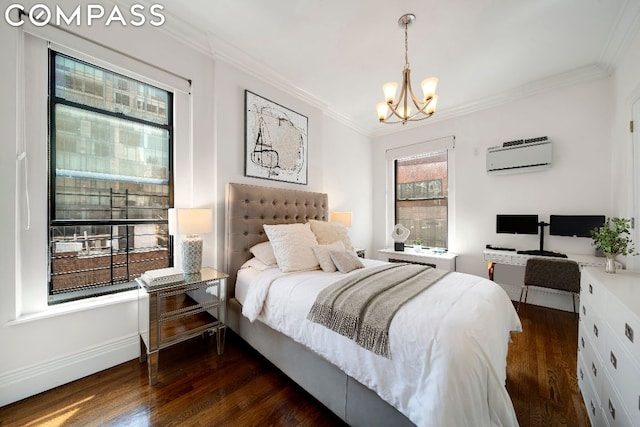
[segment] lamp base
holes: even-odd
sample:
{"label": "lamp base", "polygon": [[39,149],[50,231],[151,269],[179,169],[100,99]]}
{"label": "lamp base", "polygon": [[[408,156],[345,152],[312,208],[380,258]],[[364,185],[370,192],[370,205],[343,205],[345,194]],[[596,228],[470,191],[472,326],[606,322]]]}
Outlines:
{"label": "lamp base", "polygon": [[187,237],[182,241],[182,269],[185,274],[191,274],[200,272],[202,265],[202,251],[203,243],[201,238],[195,234]]}
{"label": "lamp base", "polygon": [[394,250],[397,251],[404,251],[404,242],[394,242]]}

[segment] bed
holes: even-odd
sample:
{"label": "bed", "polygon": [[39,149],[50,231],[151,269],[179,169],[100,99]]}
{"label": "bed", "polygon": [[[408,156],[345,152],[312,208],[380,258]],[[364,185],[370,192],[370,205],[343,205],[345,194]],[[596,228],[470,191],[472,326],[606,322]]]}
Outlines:
{"label": "bed", "polygon": [[[328,195],[321,193],[230,183],[226,190],[225,268],[230,276],[227,286],[227,325],[278,368],[347,423],[356,426],[419,425],[423,426],[492,425],[509,426],[518,425],[512,404],[504,386],[506,378],[506,357],[510,332],[522,329],[510,299],[498,285],[484,278],[453,272],[444,276],[397,311],[389,331],[390,357],[383,357],[359,346],[349,339],[307,319],[307,313],[321,289],[347,275],[339,273],[325,273],[321,270],[285,273],[277,269],[240,268],[253,257],[249,249],[268,240],[264,225],[307,223],[311,221],[328,221]],[[386,268],[382,261],[364,260],[365,269]],[[415,312],[429,312],[429,316],[417,316]]]}

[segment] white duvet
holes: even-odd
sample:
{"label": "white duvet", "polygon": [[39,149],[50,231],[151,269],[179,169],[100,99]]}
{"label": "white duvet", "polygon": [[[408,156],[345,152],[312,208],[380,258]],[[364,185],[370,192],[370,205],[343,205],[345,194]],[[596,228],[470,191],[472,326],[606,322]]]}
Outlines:
{"label": "white duvet", "polygon": [[[252,321],[257,319],[316,352],[371,389],[419,426],[518,426],[511,400],[505,388],[507,351],[511,331],[521,331],[521,324],[508,296],[497,284],[484,278],[462,273],[451,273],[407,303],[397,312],[390,326],[390,359],[379,356],[359,346],[349,339],[305,318],[321,289],[345,276],[340,273],[326,273],[319,271],[285,273],[273,268],[258,273],[250,283],[243,304],[243,314]],[[379,265],[379,261],[363,260],[367,267]]]}

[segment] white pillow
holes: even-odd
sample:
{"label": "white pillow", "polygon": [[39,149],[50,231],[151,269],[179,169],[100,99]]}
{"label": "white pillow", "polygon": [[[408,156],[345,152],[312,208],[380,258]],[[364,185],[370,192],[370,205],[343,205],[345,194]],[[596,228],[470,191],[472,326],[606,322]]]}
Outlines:
{"label": "white pillow", "polygon": [[278,266],[283,272],[287,272],[318,269],[319,265],[318,261],[313,251],[312,247],[318,244],[316,239],[308,224],[294,223],[296,224],[266,225],[262,225],[270,241]]}
{"label": "white pillow", "polygon": [[363,268],[364,266],[357,256],[353,253],[348,251],[331,251],[330,254],[331,258],[338,270],[342,273],[347,273],[360,268]]}
{"label": "white pillow", "polygon": [[270,241],[265,241],[267,242],[262,242],[255,245],[250,248],[250,252],[257,258],[265,264],[268,265],[277,264],[276,259]]}
{"label": "white pillow", "polygon": [[317,245],[312,248],[321,268],[325,272],[334,272],[337,270],[335,265],[330,256],[330,251],[344,251],[345,249],[344,245],[341,241],[337,241],[331,244],[323,245]]}
{"label": "white pillow", "polygon": [[355,250],[349,237],[347,228],[342,223],[313,220],[309,220],[309,224],[311,225],[311,229],[315,235],[319,244],[329,244],[340,240],[344,245],[346,250],[355,253]]}
{"label": "white pillow", "polygon": [[254,268],[258,270],[263,271],[270,268],[278,268],[278,264],[274,262],[274,263],[270,265],[264,264],[261,260],[256,257],[252,257],[243,264],[240,268],[240,269],[249,268]]}

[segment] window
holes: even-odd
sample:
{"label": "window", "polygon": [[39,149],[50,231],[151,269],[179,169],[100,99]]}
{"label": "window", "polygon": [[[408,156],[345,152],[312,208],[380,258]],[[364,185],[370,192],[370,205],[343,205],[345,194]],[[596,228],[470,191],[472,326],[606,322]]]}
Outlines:
{"label": "window", "polygon": [[51,50],[50,54],[49,101],[49,304],[135,288],[134,279],[146,270],[169,267],[172,263],[167,225],[167,209],[172,206],[173,194],[172,183],[173,93]]}
{"label": "window", "polygon": [[429,247],[448,248],[448,154],[446,150],[440,152],[402,158],[395,160],[395,223],[400,223],[411,231],[407,244],[419,244]]}

